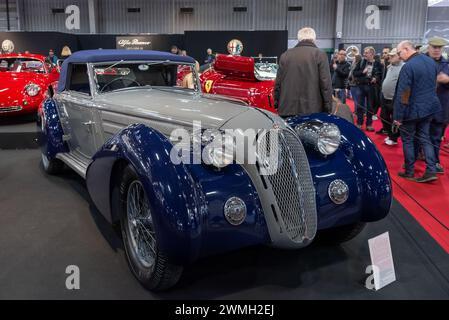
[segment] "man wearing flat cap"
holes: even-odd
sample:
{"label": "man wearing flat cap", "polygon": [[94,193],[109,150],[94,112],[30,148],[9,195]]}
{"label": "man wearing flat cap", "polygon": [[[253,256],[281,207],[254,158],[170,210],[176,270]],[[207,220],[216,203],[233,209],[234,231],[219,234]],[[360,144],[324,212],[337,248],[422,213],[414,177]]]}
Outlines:
{"label": "man wearing flat cap", "polygon": [[444,174],[444,169],[441,165],[439,154],[440,154],[440,148],[445,131],[446,128],[449,123],[449,68],[448,61],[442,57],[443,48],[449,44],[447,40],[437,37],[435,37],[428,40],[428,50],[427,55],[435,61],[438,69],[437,84],[437,94],[441,104],[442,110],[434,115],[430,127],[430,138],[435,150],[435,154],[437,165],[437,173]]}

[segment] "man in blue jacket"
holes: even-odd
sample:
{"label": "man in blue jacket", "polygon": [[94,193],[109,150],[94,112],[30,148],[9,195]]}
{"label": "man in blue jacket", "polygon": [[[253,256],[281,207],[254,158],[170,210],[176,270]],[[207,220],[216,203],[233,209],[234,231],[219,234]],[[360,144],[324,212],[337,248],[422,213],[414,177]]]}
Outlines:
{"label": "man in blue jacket", "polygon": [[[406,62],[400,73],[396,91],[394,106],[394,114],[393,118],[397,126],[400,126],[401,137],[403,142],[403,149],[405,161],[405,171],[398,174],[400,177],[422,183],[438,180],[436,173],[437,172],[436,163],[435,151],[430,139],[430,124],[435,114],[441,111],[441,106],[438,98],[436,92],[437,67],[434,61],[430,58],[417,52],[414,45],[409,41],[403,41],[397,47],[398,54],[402,60]],[[425,155],[427,168],[425,173],[422,177],[414,179],[414,168],[416,160],[415,153],[415,139],[418,139],[419,143],[422,147]]]}
{"label": "man in blue jacket", "polygon": [[437,82],[437,93],[442,109],[441,111],[435,114],[430,127],[430,137],[434,147],[437,165],[437,173],[444,174],[444,169],[441,165],[439,156],[440,154],[440,148],[445,129],[449,121],[449,66],[448,61],[442,57],[442,48],[449,44],[449,42],[442,38],[435,37],[429,40],[428,55],[431,58],[436,62],[438,71]]}

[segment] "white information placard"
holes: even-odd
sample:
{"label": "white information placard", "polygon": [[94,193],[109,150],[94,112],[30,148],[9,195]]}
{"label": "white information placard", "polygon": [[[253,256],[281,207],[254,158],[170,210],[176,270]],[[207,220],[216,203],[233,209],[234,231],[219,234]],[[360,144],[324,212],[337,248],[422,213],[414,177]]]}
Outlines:
{"label": "white information placard", "polygon": [[375,290],[379,290],[395,281],[396,281],[396,277],[390,241],[389,233],[387,232],[379,236],[368,240],[372,266],[373,266],[373,271]]}

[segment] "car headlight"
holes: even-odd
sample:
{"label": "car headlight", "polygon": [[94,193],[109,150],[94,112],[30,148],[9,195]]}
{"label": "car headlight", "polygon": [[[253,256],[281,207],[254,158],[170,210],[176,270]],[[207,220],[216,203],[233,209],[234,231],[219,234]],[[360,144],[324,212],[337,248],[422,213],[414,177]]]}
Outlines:
{"label": "car headlight", "polygon": [[322,122],[317,120],[314,120],[298,125],[295,129],[299,137],[304,144],[314,149],[322,154],[327,156],[335,153],[338,149],[341,143],[341,134],[339,128],[335,124],[327,123]]}
{"label": "car headlight", "polygon": [[33,97],[39,94],[39,93],[41,89],[39,86],[33,83],[29,83],[25,88],[26,91],[29,96]]}
{"label": "car headlight", "polygon": [[235,144],[234,137],[230,135],[221,132],[217,132],[209,133],[206,130],[202,137],[202,142],[205,147],[202,152],[203,162],[208,165],[211,165],[217,168],[224,168],[233,163],[234,159],[235,148]]}

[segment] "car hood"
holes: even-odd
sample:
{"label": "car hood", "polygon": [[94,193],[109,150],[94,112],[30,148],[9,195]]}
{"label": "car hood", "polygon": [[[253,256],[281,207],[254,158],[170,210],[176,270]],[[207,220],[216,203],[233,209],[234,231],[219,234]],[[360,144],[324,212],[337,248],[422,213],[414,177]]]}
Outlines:
{"label": "car hood", "polygon": [[0,72],[0,96],[2,100],[6,96],[10,96],[14,94],[22,93],[26,85],[30,83],[34,83],[42,86],[43,82],[43,78],[36,75],[37,74],[23,72],[19,73],[11,72],[13,73],[5,72]]}
{"label": "car hood", "polygon": [[0,72],[0,88],[3,88],[7,86],[10,87],[16,85],[21,85],[22,83],[26,83],[33,82],[38,83],[42,82],[45,75],[43,74],[38,74],[30,72]]}
{"label": "car hood", "polygon": [[106,109],[109,111],[123,113],[138,117],[158,119],[189,124],[193,121],[201,121],[202,127],[207,128],[218,128],[230,120],[247,111],[249,107],[223,97],[206,97],[196,93],[191,93],[183,90],[169,89],[171,90],[153,88],[149,89],[138,88],[136,89],[118,91],[101,95],[95,99],[101,109]]}

